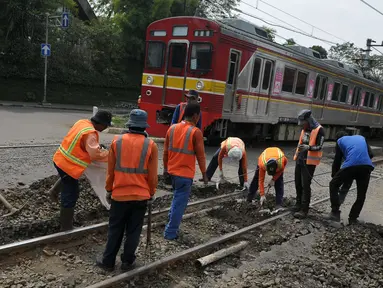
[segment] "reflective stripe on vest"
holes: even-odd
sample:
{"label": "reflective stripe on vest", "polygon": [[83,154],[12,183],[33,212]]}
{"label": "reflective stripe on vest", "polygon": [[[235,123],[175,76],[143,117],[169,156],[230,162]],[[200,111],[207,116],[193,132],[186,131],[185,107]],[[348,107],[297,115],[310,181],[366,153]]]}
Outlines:
{"label": "reflective stripe on vest", "polygon": [[148,174],[148,170],[144,169],[145,161],[147,155],[150,142],[149,138],[145,138],[143,145],[143,147],[141,153],[140,160],[138,168],[124,167],[122,167],[121,162],[122,139],[122,135],[120,135],[117,140],[116,143],[116,162],[115,171],[121,172],[129,174]]}
{"label": "reflective stripe on vest", "polygon": [[[306,164],[309,165],[319,165],[320,161],[321,161],[323,152],[321,151],[308,151],[306,160]],[[316,143],[316,139],[318,135],[319,130],[323,127],[319,125],[319,126],[311,131],[310,139],[309,144],[310,146],[314,146]],[[298,144],[298,146],[303,143],[302,142],[304,134],[304,130],[302,130]],[[298,158],[299,152],[298,153],[298,148],[297,146],[296,152],[294,156],[294,157],[295,162]],[[314,155],[318,155],[319,156],[314,156]]]}
{"label": "reflective stripe on vest", "polygon": [[168,149],[173,152],[185,154],[190,155],[195,155],[195,151],[188,150],[188,146],[190,137],[193,130],[194,126],[190,126],[187,131],[186,136],[184,142],[183,148],[174,148],[173,145],[173,137],[176,126],[175,125],[171,128],[169,142],[169,147]]}
{"label": "reflective stripe on vest", "polygon": [[88,167],[88,163],[85,162],[77,158],[73,155],[71,154],[78,141],[81,137],[83,133],[90,131],[94,131],[94,128],[90,127],[88,127],[81,130],[77,133],[75,137],[72,141],[68,149],[66,150],[60,145],[59,149],[60,151],[63,155],[65,157],[69,160],[85,168]]}
{"label": "reflective stripe on vest", "polygon": [[180,104],[180,109],[179,114],[178,123],[182,121],[184,114],[185,109],[187,104],[186,102]]}
{"label": "reflective stripe on vest", "polygon": [[[281,150],[279,149],[277,149],[278,155],[278,159],[274,159],[277,161],[278,167],[280,169],[282,169],[283,159],[284,156]],[[266,153],[267,149],[262,153],[262,160],[265,167],[267,166],[267,161],[268,161],[266,157]]]}
{"label": "reflective stripe on vest", "polygon": [[229,151],[232,147],[237,147],[243,150],[245,149],[243,148],[245,148],[243,143],[240,141],[243,141],[238,138],[238,146],[234,145],[234,146],[232,145],[232,141],[234,137],[229,137],[228,139],[227,137],[226,143],[227,151]]}

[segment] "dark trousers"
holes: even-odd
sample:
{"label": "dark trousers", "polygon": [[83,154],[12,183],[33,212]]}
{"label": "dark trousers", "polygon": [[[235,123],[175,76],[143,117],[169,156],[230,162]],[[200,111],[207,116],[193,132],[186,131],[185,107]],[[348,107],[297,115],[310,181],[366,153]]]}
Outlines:
{"label": "dark trousers", "polygon": [[[276,205],[282,205],[284,193],[284,187],[283,172],[280,177],[275,181],[275,185],[274,185],[276,196]],[[250,186],[249,193],[247,199],[249,201],[253,200],[259,187],[259,166],[257,166],[255,174]]]}
{"label": "dark trousers", "polygon": [[347,179],[343,184],[339,190],[339,194],[340,204],[343,204],[348,193],[352,185],[353,181],[353,179]]}
{"label": "dark trousers", "polygon": [[61,207],[66,208],[74,208],[79,197],[79,183],[78,179],[75,179],[70,176],[62,170],[54,163],[54,165],[58,172],[62,182],[61,201]]}
{"label": "dark trousers", "polygon": [[340,186],[344,183],[352,183],[353,180],[356,180],[357,188],[357,198],[351,209],[349,216],[349,219],[356,220],[359,216],[364,204],[368,187],[369,185],[371,171],[374,169],[370,166],[366,165],[358,165],[339,170],[332,179],[330,183],[330,193],[331,207],[333,212],[338,212],[341,205],[339,195],[339,190]]}
{"label": "dark trousers", "polygon": [[123,254],[121,254],[121,260],[123,263],[132,264],[136,260],[135,252],[138,246],[139,242],[147,206],[147,201],[130,201],[120,202],[112,200],[109,215],[108,237],[106,247],[103,256],[103,264],[110,267],[114,267],[116,257],[121,245],[125,230],[126,236]]}
{"label": "dark trousers", "polygon": [[[206,171],[207,178],[210,180],[208,181],[210,181],[214,174],[218,166],[218,157],[221,150],[221,148],[219,148],[214,155],[210,162]],[[242,167],[242,158],[239,162],[239,167],[238,172],[240,185],[243,187],[245,181],[244,180],[244,173]]]}
{"label": "dark trousers", "polygon": [[296,197],[296,205],[301,208],[302,212],[308,212],[310,204],[311,196],[311,186],[312,178],[314,174],[316,167],[315,165],[308,165],[297,163],[295,169],[295,175]]}

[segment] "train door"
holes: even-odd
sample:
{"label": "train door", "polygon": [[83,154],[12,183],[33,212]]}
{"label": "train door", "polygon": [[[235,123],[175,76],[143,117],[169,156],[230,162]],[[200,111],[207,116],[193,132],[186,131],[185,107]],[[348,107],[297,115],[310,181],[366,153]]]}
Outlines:
{"label": "train door", "polygon": [[186,72],[188,53],[189,45],[189,41],[185,40],[173,40],[169,42],[168,47],[166,59],[166,67],[164,79],[163,96],[163,105],[176,105],[180,103],[183,99],[183,95],[185,87],[186,79]]}
{"label": "train door", "polygon": [[380,124],[381,122],[381,113],[380,108],[382,99],[382,95],[376,95],[375,98],[374,109],[377,110],[378,110],[379,115],[374,116],[373,123],[376,124]]}
{"label": "train door", "polygon": [[319,120],[323,119],[324,113],[324,108],[326,99],[326,95],[328,84],[328,78],[324,76],[318,75],[316,79],[312,103],[312,111],[315,118]]}
{"label": "train door", "polygon": [[228,68],[226,86],[224,98],[223,108],[224,112],[229,112],[229,113],[233,111],[234,102],[238,76],[241,56],[241,52],[237,50],[231,49],[230,51],[230,55],[228,63]]}
{"label": "train door", "polygon": [[353,91],[350,109],[350,122],[358,122],[359,108],[361,93],[361,88],[357,86],[355,86]]}
{"label": "train door", "polygon": [[262,58],[262,70],[261,68],[262,73],[260,75],[260,79],[258,87],[259,87],[259,93],[260,97],[258,97],[256,112],[257,115],[265,115],[268,113],[268,109],[269,101],[271,90],[270,85],[271,87],[271,81],[273,74],[274,66],[274,62],[270,60]]}

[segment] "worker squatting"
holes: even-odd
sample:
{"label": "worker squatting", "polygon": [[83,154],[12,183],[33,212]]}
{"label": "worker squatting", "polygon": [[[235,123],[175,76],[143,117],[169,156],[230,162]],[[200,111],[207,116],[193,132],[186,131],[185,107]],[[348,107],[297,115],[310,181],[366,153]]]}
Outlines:
{"label": "worker squatting", "polygon": [[[147,127],[147,113],[139,108],[131,111],[126,133],[115,137],[109,150],[100,146],[98,133],[111,126],[112,114],[105,111],[99,111],[89,120],[80,120],[73,125],[53,157],[53,161],[62,181],[60,222],[62,230],[69,230],[73,228],[74,211],[79,194],[78,180],[92,161],[108,161],[106,182],[107,200],[111,205],[109,219],[108,237],[104,253],[97,261],[98,266],[107,270],[114,270],[116,258],[125,233],[126,234],[123,251],[121,255],[121,270],[131,270],[136,262],[135,252],[138,245],[146,211],[155,194],[158,181],[158,148],[145,131]],[[265,187],[265,174],[271,175],[271,180],[266,184],[267,190],[274,186],[276,197],[276,209],[281,208],[284,192],[284,171],[288,161],[283,151],[277,147],[270,147],[263,151],[259,157],[254,177],[249,185],[247,173],[247,156],[244,141],[235,137],[230,137],[223,141],[206,169],[206,164],[203,135],[200,129],[201,117],[198,93],[191,90],[186,96],[189,102],[178,105],[174,114],[172,124],[166,135],[163,156],[164,176],[170,178],[174,193],[173,199],[163,237],[170,241],[177,239],[181,233],[179,229],[189,198],[196,168],[196,160],[203,176],[200,180],[207,184],[218,168],[221,183],[226,181],[223,171],[222,161],[225,156],[239,163],[238,175],[241,188],[247,191],[247,201],[252,202],[256,197],[262,206],[266,200]],[[343,131],[337,134],[336,153],[332,168],[332,179],[330,183],[331,212],[328,218],[340,222],[340,207],[353,181],[357,183],[357,198],[349,214],[349,224],[356,223],[364,203],[373,165],[371,159],[373,155],[363,136],[349,136]],[[306,218],[309,211],[311,192],[311,183],[316,167],[320,164],[324,139],[324,129],[312,116],[310,110],[302,110],[298,116],[298,124],[303,126],[294,158],[296,163],[295,170],[296,202],[293,215],[297,218]],[[56,199],[58,194],[52,191],[51,198]]]}

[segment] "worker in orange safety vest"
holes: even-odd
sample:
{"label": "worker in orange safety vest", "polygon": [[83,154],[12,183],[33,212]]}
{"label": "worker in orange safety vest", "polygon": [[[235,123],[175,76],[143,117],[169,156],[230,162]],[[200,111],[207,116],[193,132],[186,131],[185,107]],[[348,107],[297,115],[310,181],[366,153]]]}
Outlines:
{"label": "worker in orange safety vest", "polygon": [[266,171],[269,176],[273,176],[267,185],[269,188],[274,186],[276,195],[276,210],[280,209],[282,205],[284,193],[284,182],[283,177],[284,171],[288,161],[284,154],[282,150],[277,147],[271,147],[266,149],[265,149],[258,159],[258,163],[254,177],[251,183],[247,199],[248,202],[252,202],[257,191],[259,188],[260,194],[260,204],[263,205],[266,200],[264,185]]}
{"label": "worker in orange safety vest", "polygon": [[245,146],[244,142],[240,138],[234,137],[228,137],[225,141],[221,142],[221,146],[216,152],[210,162],[206,172],[209,182],[219,166],[219,172],[220,182],[226,182],[224,175],[223,170],[223,158],[228,157],[239,163],[238,175],[241,189],[245,188],[247,189],[249,188],[247,171],[247,158]]}
{"label": "worker in orange safety vest", "polygon": [[76,122],[64,138],[60,146],[54,155],[53,159],[54,165],[58,172],[62,181],[61,202],[60,218],[61,230],[69,230],[73,228],[73,222],[74,210],[79,194],[79,179],[92,161],[97,161],[106,162],[108,158],[108,150],[101,148],[99,141],[99,137],[98,133],[104,130],[111,125],[112,113],[105,111],[98,111],[90,120],[84,119]]}
{"label": "worker in orange safety vest", "polygon": [[201,130],[195,127],[200,115],[200,108],[199,104],[188,104],[185,109],[184,118],[182,122],[171,126],[167,132],[165,140],[163,158],[164,172],[164,176],[170,175],[171,176],[174,193],[173,199],[169,213],[169,221],[165,227],[164,238],[168,240],[173,240],[178,238],[180,224],[187,205],[195,173],[197,160],[206,185],[208,182],[206,172],[206,163],[203,136]]}
{"label": "worker in orange safety vest", "polygon": [[294,208],[294,217],[299,218],[306,218],[309,210],[311,195],[311,184],[317,164],[319,166],[322,156],[322,149],[325,135],[323,127],[318,123],[312,115],[311,110],[304,109],[298,114],[298,124],[302,126],[302,130],[300,136],[294,159],[296,161],[295,172],[296,200],[296,204]]}
{"label": "worker in orange safety vest", "polygon": [[[176,106],[176,108],[173,114],[171,125],[179,123],[184,119],[184,113],[186,105],[190,103],[195,104],[195,103],[199,103],[201,100],[197,91],[193,90],[190,90],[187,94],[183,95],[187,98],[187,102],[182,102]],[[202,129],[202,113],[200,113],[200,115],[197,121],[196,127],[200,129]]]}
{"label": "worker in orange safety vest", "polygon": [[129,120],[127,124],[128,129],[127,133],[115,137],[110,148],[106,183],[107,197],[107,201],[111,203],[108,232],[108,238],[105,250],[102,257],[97,260],[97,266],[106,270],[113,270],[115,266],[115,260],[123,239],[124,233],[126,234],[123,254],[121,254],[121,270],[125,271],[133,268],[135,264],[135,252],[138,246],[148,202],[151,200],[155,193],[158,181],[158,149],[154,141],[148,138],[144,130],[150,126],[147,123],[147,112],[139,109],[135,109],[131,111]]}

